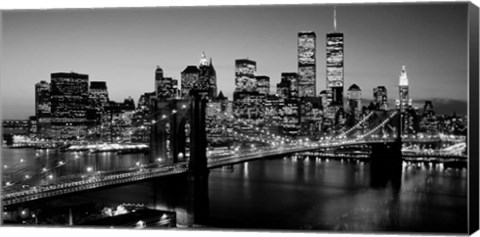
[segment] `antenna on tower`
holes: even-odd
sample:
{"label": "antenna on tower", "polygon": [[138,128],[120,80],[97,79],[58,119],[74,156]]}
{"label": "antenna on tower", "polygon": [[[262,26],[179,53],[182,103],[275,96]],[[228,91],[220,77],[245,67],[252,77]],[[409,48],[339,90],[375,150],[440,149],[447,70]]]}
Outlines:
{"label": "antenna on tower", "polygon": [[337,30],[336,14],[336,6],[334,6],[334,32],[338,31]]}

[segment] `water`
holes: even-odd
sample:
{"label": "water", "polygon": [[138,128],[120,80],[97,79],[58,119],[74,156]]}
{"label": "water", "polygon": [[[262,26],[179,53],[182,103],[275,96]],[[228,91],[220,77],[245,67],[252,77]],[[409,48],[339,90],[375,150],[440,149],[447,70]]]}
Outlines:
{"label": "water", "polygon": [[[372,186],[370,164],[366,162],[353,162],[333,160],[309,159],[298,159],[286,157],[278,159],[259,160],[222,168],[211,170],[208,181],[209,211],[209,222],[212,226],[227,228],[312,230],[349,231],[359,232],[368,231],[437,232],[465,232],[467,227],[467,169],[444,169],[441,165],[415,164],[408,164],[404,162],[400,189],[395,189],[392,185]],[[97,205],[113,206],[123,203],[142,203],[157,208],[170,210],[177,197],[173,193],[182,186],[175,182],[163,181],[163,183],[144,182],[96,192],[79,194],[65,202],[93,202]],[[64,166],[71,170],[80,170],[92,165],[98,170],[111,169],[115,167],[129,167],[147,159],[142,155],[126,155],[119,157],[113,154],[84,154],[78,159]],[[2,164],[13,165],[21,157],[28,157],[29,166],[37,167],[61,159],[74,159],[75,153],[57,153],[36,157],[34,150],[22,149],[10,150],[2,149]]]}
{"label": "water", "polygon": [[370,167],[369,163],[344,162],[332,160],[327,161],[318,159],[300,160],[287,158],[272,160],[262,160],[236,165],[231,173],[224,171],[211,172],[209,181],[210,217],[217,219],[226,219],[232,222],[226,225],[253,228],[335,230],[342,231],[396,231],[463,232],[467,229],[467,191],[466,170],[444,170],[439,166],[430,168],[424,165],[404,167],[400,190],[394,190],[391,185],[380,188],[371,188]]}

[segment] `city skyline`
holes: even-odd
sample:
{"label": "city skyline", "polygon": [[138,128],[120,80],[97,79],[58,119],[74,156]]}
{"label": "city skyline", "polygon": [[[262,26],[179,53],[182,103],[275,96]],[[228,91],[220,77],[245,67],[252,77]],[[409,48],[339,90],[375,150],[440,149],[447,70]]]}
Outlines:
{"label": "city skyline", "polygon": [[[257,74],[270,77],[271,91],[275,91],[275,86],[280,80],[281,73],[297,71],[297,33],[303,31],[314,31],[317,36],[316,49],[317,93],[325,89],[326,73],[325,35],[333,30],[333,5],[316,5],[312,6],[294,6],[229,7],[207,8],[200,7],[188,8],[111,9],[79,10],[13,11],[3,12],[3,25],[2,96],[2,119],[23,119],[34,114],[34,85],[42,80],[49,81],[51,73],[70,71],[89,75],[90,81],[106,81],[111,99],[119,102],[130,96],[137,100],[142,93],[154,91],[154,73],[157,64],[163,69],[165,76],[180,80],[180,73],[189,65],[198,65],[202,51],[213,60],[217,74],[218,89],[231,99],[235,84],[235,59],[248,58],[257,62]],[[394,5],[381,4],[377,5],[337,5],[337,31],[345,34],[345,88],[356,83],[361,88],[364,101],[373,99],[373,88],[384,85],[387,89],[389,100],[398,98],[398,78],[402,64],[407,66],[410,82],[410,95],[415,106],[422,108],[424,100],[433,100],[435,109],[466,114],[467,73],[466,27],[462,28],[466,7],[459,4],[410,4]],[[451,17],[447,20],[442,16],[447,12]],[[130,86],[133,79],[136,87]],[[382,17],[382,21],[376,21],[377,17]]]}

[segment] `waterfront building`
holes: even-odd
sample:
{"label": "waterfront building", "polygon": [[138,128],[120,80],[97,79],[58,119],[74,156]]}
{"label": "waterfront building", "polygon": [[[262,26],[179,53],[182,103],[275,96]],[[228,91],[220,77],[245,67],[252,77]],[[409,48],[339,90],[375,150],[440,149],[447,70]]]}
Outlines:
{"label": "waterfront building", "polygon": [[88,75],[71,72],[72,73],[64,73],[51,73],[51,110],[52,120],[51,118],[52,131],[56,136],[63,137],[80,136],[86,134],[86,127],[88,126],[87,115],[87,111],[89,107],[89,86]]}
{"label": "waterfront building", "polygon": [[109,100],[109,96],[107,86],[105,81],[91,81],[90,83],[89,94],[89,103],[90,107],[89,108],[93,114],[91,115],[89,120],[93,120],[94,124],[97,125],[101,125],[102,122],[101,119],[105,111],[104,108],[106,104]]}
{"label": "waterfront building", "polygon": [[133,125],[135,110],[135,105],[133,100],[130,96],[122,102],[118,102],[112,101],[107,102],[105,106],[105,112],[104,116],[103,121],[109,121],[104,124],[105,125],[101,131],[101,136],[103,140],[108,141],[117,141],[126,140],[131,141],[131,137],[134,132]]}
{"label": "waterfront building", "polygon": [[46,135],[50,129],[51,117],[51,95],[50,91],[51,91],[50,83],[46,81],[41,81],[35,85],[35,115],[37,119],[37,130],[39,135]]}
{"label": "waterfront building", "polygon": [[298,33],[298,88],[297,92],[300,97],[312,97],[316,96],[316,34],[312,31],[303,31]]}

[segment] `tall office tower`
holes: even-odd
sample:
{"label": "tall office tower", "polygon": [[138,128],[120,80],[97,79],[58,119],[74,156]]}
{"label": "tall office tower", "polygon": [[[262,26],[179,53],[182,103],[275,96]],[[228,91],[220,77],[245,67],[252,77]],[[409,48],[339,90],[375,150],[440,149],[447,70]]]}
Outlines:
{"label": "tall office tower", "polygon": [[45,135],[49,127],[51,120],[51,102],[50,83],[45,81],[41,81],[35,85],[35,113],[37,121],[37,130],[40,134]]}
{"label": "tall office tower", "polygon": [[210,58],[209,63],[209,70],[208,68],[209,74],[209,86],[210,88],[209,93],[211,96],[211,98],[216,98],[217,96],[217,81],[216,72],[213,65],[212,58]]}
{"label": "tall office tower", "polygon": [[285,99],[282,107],[279,108],[282,110],[281,116],[280,114],[281,120],[281,124],[283,135],[294,137],[298,135],[300,131],[300,120],[299,113],[300,115],[299,106],[299,100],[297,99]]}
{"label": "tall office tower", "polygon": [[156,98],[158,101],[162,101],[171,100],[176,98],[178,93],[178,81],[169,77],[164,77],[163,72],[163,71],[158,65],[157,68],[155,72],[155,88]]}
{"label": "tall office tower", "polygon": [[216,73],[212,63],[212,60],[208,61],[204,53],[202,53],[202,54],[199,66],[199,79],[198,79],[196,84],[195,85],[195,89],[196,93],[204,95],[211,99],[216,98],[217,94]]}
{"label": "tall office tower", "polygon": [[377,88],[373,88],[373,91],[374,103],[376,107],[376,109],[383,110],[387,110],[388,108],[388,104],[387,100],[388,96],[387,93],[387,89],[383,86],[378,86]]}
{"label": "tall office tower", "polygon": [[109,100],[109,97],[106,82],[104,81],[91,81],[89,91],[89,109],[87,113],[87,119],[92,122],[96,125],[101,125],[103,121],[102,122],[102,118],[105,113],[105,107]]}
{"label": "tall office tower", "polygon": [[263,106],[264,112],[264,120],[266,127],[271,133],[278,134],[280,133],[282,119],[281,117],[280,110],[284,105],[284,99],[280,99],[277,95],[267,95],[262,106]]}
{"label": "tall office tower", "polygon": [[[297,98],[299,95],[299,84],[298,79],[299,77],[297,73],[293,72],[284,72],[282,73],[281,74],[281,82],[284,81],[288,81],[289,83],[289,88],[288,95],[286,95],[290,98]],[[312,97],[314,96],[310,96],[308,97]]]}
{"label": "tall office tower", "polygon": [[191,65],[185,68],[181,73],[181,97],[183,98],[189,96],[199,78],[200,72],[197,66]]}
{"label": "tall office tower", "polygon": [[252,92],[256,91],[257,87],[257,82],[255,78],[256,66],[256,62],[252,60],[246,59],[239,59],[235,61],[235,92]]}
{"label": "tall office tower", "polygon": [[326,50],[326,61],[327,65],[326,69],[327,79],[327,91],[329,94],[328,98],[330,101],[330,105],[338,108],[343,107],[344,76],[344,37],[343,33],[337,32],[336,25],[336,10],[334,10],[334,32],[328,33],[326,37],[326,43],[327,41]]}
{"label": "tall office tower", "polygon": [[361,106],[362,93],[361,90],[358,85],[354,84],[350,86],[347,92],[348,105],[349,105],[350,112],[351,112],[357,117],[360,115],[362,107]]}
{"label": "tall office tower", "polygon": [[316,97],[316,36],[314,32],[310,31],[298,32],[298,92],[300,97]]}
{"label": "tall office tower", "polygon": [[401,110],[403,113],[410,104],[411,106],[411,101],[409,98],[409,83],[408,79],[405,64],[404,66],[403,64],[402,69],[399,79],[399,97],[401,109]]}
{"label": "tall office tower", "polygon": [[87,125],[87,111],[89,104],[89,86],[88,75],[73,73],[51,73],[51,109],[52,117],[51,124],[58,136],[79,136],[84,132]]}
{"label": "tall office tower", "polygon": [[240,59],[235,61],[235,82],[236,86],[235,90],[233,94],[233,111],[235,118],[238,122],[245,123],[252,123],[257,124],[261,122],[263,118],[261,110],[261,98],[260,94],[257,89],[258,85],[257,81],[255,78],[256,62],[248,59]]}
{"label": "tall office tower", "polygon": [[277,83],[276,88],[276,92],[277,96],[281,99],[288,99],[290,95],[291,83],[287,78],[282,77],[280,83]]}
{"label": "tall office tower", "polygon": [[266,96],[267,95],[270,93],[270,78],[267,76],[255,76],[255,78],[257,82],[257,91],[261,94]]}

